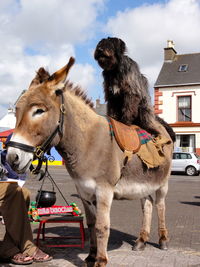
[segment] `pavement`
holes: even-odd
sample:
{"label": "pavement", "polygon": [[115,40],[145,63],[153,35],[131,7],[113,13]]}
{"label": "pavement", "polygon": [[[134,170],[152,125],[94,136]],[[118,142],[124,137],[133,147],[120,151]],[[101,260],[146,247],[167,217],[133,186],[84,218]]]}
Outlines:
{"label": "pavement", "polygon": [[[169,251],[162,251],[158,249],[157,221],[155,209],[153,213],[152,226],[150,241],[144,251],[140,252],[133,251],[132,247],[140,230],[142,213],[139,200],[131,201],[113,201],[111,212],[111,229],[108,247],[108,252],[109,260],[108,267],[200,267],[200,176],[191,177],[180,175],[171,175],[169,183],[169,191],[166,202],[167,207],[166,212],[167,222],[170,238]],[[86,240],[84,249],[78,248],[48,248],[44,246],[47,243],[41,242],[41,248],[45,251],[53,256],[53,260],[45,263],[34,263],[29,266],[36,267],[66,267],[83,266],[84,262],[89,250],[88,236],[87,227],[84,219],[85,230],[86,234]],[[56,183],[69,203],[74,201],[82,211],[84,209],[78,196],[73,182],[63,166],[54,167],[50,166],[49,170]],[[78,229],[76,225],[48,224],[46,227],[47,234],[58,236],[62,236],[67,233],[77,233]],[[31,190],[31,198],[33,201],[42,183],[37,179],[32,177],[26,182],[25,186]],[[59,192],[55,189],[57,198],[56,205],[66,205]],[[43,187],[44,190],[53,190],[50,181],[46,180]],[[5,230],[4,225],[0,225],[0,240],[2,240]],[[32,224],[33,233],[35,239],[37,232],[38,224]],[[19,265],[6,264],[0,263],[0,267],[18,266]]]}

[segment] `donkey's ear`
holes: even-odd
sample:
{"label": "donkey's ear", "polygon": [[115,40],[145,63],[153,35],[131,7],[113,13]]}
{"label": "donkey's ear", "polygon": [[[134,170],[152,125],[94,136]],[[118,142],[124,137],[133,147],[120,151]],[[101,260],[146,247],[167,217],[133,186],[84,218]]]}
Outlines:
{"label": "donkey's ear", "polygon": [[37,71],[35,78],[32,81],[29,87],[35,86],[44,82],[48,80],[50,76],[49,72],[47,71],[42,67]]}
{"label": "donkey's ear", "polygon": [[70,69],[73,65],[75,61],[76,60],[72,57],[71,56],[67,65],[66,65],[62,68],[53,74],[49,77],[47,82],[46,82],[48,87],[52,87],[56,88],[58,86],[59,88],[59,84],[64,82],[68,74]]}

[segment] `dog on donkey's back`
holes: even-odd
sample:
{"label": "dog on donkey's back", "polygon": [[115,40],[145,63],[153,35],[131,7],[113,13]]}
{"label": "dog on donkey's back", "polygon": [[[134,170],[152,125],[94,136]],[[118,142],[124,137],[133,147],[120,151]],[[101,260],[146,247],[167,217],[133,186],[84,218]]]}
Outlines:
{"label": "dog on donkey's back", "polygon": [[121,39],[113,37],[113,38],[107,37],[109,38],[103,39],[97,44],[97,46],[95,50],[94,57],[97,61],[99,65],[103,70],[102,75],[103,73],[104,82],[103,84],[104,88],[105,100],[107,103],[107,115],[108,115],[121,122],[128,125],[135,124],[146,130],[154,135],[158,135],[159,133],[154,125],[155,120],[158,120],[166,129],[174,142],[175,138],[175,134],[170,126],[162,119],[155,115],[152,106],[148,88],[148,82],[145,76],[140,72],[138,64],[136,62],[126,55],[127,49],[125,43]]}

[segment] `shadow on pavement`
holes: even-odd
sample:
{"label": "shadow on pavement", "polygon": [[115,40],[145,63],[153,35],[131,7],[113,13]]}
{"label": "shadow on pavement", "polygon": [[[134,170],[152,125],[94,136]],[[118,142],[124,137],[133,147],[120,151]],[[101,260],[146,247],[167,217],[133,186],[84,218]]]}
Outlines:
{"label": "shadow on pavement", "polygon": [[[89,248],[88,235],[87,228],[85,229],[86,233],[86,238],[85,247],[84,249],[78,248],[69,247],[57,248],[45,248],[43,241],[41,241],[41,248],[52,255],[54,259],[62,259],[66,260],[70,262],[76,266],[82,266],[83,262],[79,255],[83,253],[85,254],[89,253]],[[118,249],[125,243],[127,243],[133,246],[135,242],[133,242],[137,239],[136,237],[120,231],[111,228],[110,232],[110,236],[108,246],[108,251],[110,251]],[[47,236],[50,235],[62,236],[66,235],[66,233],[69,235],[75,235],[79,233],[79,231],[78,227],[70,227],[63,226],[59,227],[47,227],[45,232]],[[158,248],[158,244],[152,243],[153,242],[148,242],[148,244],[156,248]],[[33,233],[37,233],[37,229],[35,229]],[[78,242],[74,240],[73,240],[73,242]],[[49,242],[47,239],[47,243]]]}
{"label": "shadow on pavement", "polygon": [[179,203],[184,204],[191,205],[200,206],[200,202],[195,202],[191,201],[193,202],[181,202]]}

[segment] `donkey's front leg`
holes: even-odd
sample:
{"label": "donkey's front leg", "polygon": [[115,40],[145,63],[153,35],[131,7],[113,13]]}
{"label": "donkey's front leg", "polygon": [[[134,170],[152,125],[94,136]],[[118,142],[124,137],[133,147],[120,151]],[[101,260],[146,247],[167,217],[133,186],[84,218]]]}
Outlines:
{"label": "donkey's front leg", "polygon": [[153,200],[151,196],[148,196],[148,197],[141,199],[142,208],[143,212],[143,216],[142,229],[141,229],[139,238],[136,241],[134,247],[133,245],[133,250],[138,251],[144,250],[146,245],[146,243],[149,239],[151,224],[152,214],[153,204]]}
{"label": "donkey's front leg", "polygon": [[166,227],[165,212],[165,200],[168,190],[168,183],[166,183],[165,186],[161,187],[160,189],[156,191],[156,205],[158,217],[158,227],[159,241],[160,249],[165,250],[169,249],[168,248],[168,232]]}
{"label": "donkey's front leg", "polygon": [[96,231],[95,227],[96,221],[96,201],[90,202],[82,199],[86,215],[86,219],[89,233],[90,249],[89,254],[85,260],[86,264],[87,267],[91,267],[94,266],[96,259],[97,248],[96,235]]}
{"label": "donkey's front leg", "polygon": [[96,260],[95,267],[102,267],[106,266],[108,260],[107,251],[108,240],[110,232],[110,210],[113,198],[113,191],[111,187],[107,185],[101,185],[103,186],[99,186],[96,192],[97,208],[96,219],[96,223],[95,228],[96,226],[97,247],[97,255]]}

